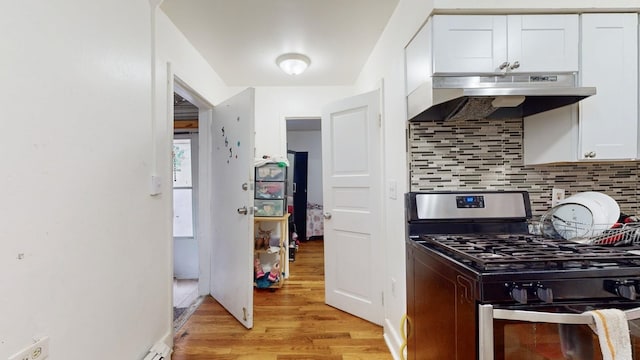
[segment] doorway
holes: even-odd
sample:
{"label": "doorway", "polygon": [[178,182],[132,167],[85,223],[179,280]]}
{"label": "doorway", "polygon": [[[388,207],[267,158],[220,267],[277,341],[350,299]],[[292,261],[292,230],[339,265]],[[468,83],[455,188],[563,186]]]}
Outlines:
{"label": "doorway", "polygon": [[321,118],[291,118],[286,120],[287,138],[287,150],[292,168],[289,172],[291,183],[288,193],[290,198],[287,202],[289,206],[293,205],[293,219],[294,229],[300,241],[323,240],[323,220],[322,215],[323,209],[322,156]]}
{"label": "doorway", "polygon": [[198,193],[199,189],[198,176],[198,142],[198,108],[179,94],[174,92],[173,111],[174,115],[173,124],[172,172],[173,196],[173,314],[174,330],[178,330],[186,321],[196,308],[199,298],[199,250],[197,234],[198,204]]}

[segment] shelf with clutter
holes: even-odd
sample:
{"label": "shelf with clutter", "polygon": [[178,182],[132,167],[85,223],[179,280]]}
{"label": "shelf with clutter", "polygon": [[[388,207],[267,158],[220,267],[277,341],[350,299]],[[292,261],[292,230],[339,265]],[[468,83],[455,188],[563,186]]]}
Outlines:
{"label": "shelf with clutter", "polygon": [[289,213],[278,217],[254,217],[254,283],[257,288],[281,287],[287,274],[288,256],[287,252],[288,248],[288,223]]}
{"label": "shelf with clutter", "polygon": [[285,278],[288,277],[289,214],[287,213],[286,198],[286,183],[287,163],[270,159],[264,159],[260,163],[256,163],[255,171],[254,216],[254,283],[257,288],[278,288],[283,286]]}

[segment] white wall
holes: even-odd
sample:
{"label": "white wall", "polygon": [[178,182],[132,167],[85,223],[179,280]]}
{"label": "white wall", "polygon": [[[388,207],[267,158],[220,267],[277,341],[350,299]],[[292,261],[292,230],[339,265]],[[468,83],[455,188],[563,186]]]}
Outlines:
{"label": "white wall", "polygon": [[308,152],[307,190],[307,203],[323,204],[322,179],[322,142],[320,129],[312,131],[288,131],[287,134],[288,149],[301,152]]}
{"label": "white wall", "polygon": [[286,157],[286,118],[321,118],[323,106],[343,98],[354,95],[354,88],[350,86],[340,86],[328,87],[256,87],[256,114],[255,127],[256,137],[255,142],[257,158],[265,155]]}
{"label": "white wall", "polygon": [[[245,88],[228,88],[206,61],[162,11],[157,12],[157,45],[158,57],[157,80],[159,97],[163,97],[166,89],[165,85],[167,68],[167,62],[171,63],[172,72],[210,104],[215,105],[238,93]],[[163,111],[167,109],[159,109]]]}
{"label": "white wall", "polygon": [[[382,35],[357,80],[357,92],[365,92],[376,88],[383,84],[383,112],[384,182],[386,191],[383,206],[385,223],[384,238],[385,269],[383,278],[385,317],[384,330],[385,338],[393,354],[397,359],[402,341],[400,334],[400,321],[406,310],[405,247],[404,208],[403,194],[408,191],[407,162],[405,147],[406,111],[404,65],[404,47],[410,40],[432,11],[432,2],[423,0],[400,0],[396,9]],[[388,190],[390,186],[397,186],[397,195],[395,199],[390,198]]]}
{"label": "white wall", "polygon": [[50,336],[51,360],[96,359],[140,359],[152,344],[170,331],[170,231],[166,215],[170,204],[165,196],[149,197],[149,181],[153,166],[150,103],[150,10],[147,1],[114,0],[102,1],[59,0],[54,2],[33,1],[5,2],[0,12],[1,45],[2,53],[0,70],[2,113],[0,150],[4,155],[0,195],[3,205],[0,220],[0,272],[3,276],[0,285],[0,358],[5,359],[40,336]]}
{"label": "white wall", "polygon": [[160,196],[149,196],[150,174],[160,174],[167,181],[170,175],[171,124],[167,115],[166,60],[173,60],[175,72],[214,103],[230,93],[211,69],[160,13],[158,20],[158,43],[163,49],[155,75],[156,92],[152,91],[152,12],[147,1],[116,0],[100,1],[59,0],[54,3],[28,0],[3,4],[0,14],[0,29],[5,34],[0,41],[3,55],[0,59],[0,99],[2,112],[0,149],[4,155],[0,196],[4,205],[0,219],[0,294],[0,358],[4,359],[43,336],[50,336],[51,360],[102,359],[140,359],[157,340],[171,341],[172,211],[170,183],[165,181]]}
{"label": "white wall", "polygon": [[[161,142],[171,142],[173,119],[160,116],[167,112],[167,100],[172,101],[173,97],[173,80],[167,77],[175,77],[187,85],[189,91],[194,93],[203,104],[216,105],[243,89],[227,87],[218,75],[214,72],[206,61],[162,11],[157,11],[157,68],[155,72],[156,76],[157,112],[164,122],[156,126],[165,131],[160,131]],[[197,223],[196,231],[199,272],[199,295],[209,294],[211,238],[210,205],[208,201],[198,201],[209,197],[207,186],[201,186],[197,195]],[[213,173],[207,156],[193,156],[199,160],[197,181],[201,184],[210,184]],[[198,148],[200,153],[208,151],[210,145],[209,126],[200,126],[198,137]],[[161,171],[167,174],[171,171],[170,167]],[[203,112],[202,117],[208,119]]]}

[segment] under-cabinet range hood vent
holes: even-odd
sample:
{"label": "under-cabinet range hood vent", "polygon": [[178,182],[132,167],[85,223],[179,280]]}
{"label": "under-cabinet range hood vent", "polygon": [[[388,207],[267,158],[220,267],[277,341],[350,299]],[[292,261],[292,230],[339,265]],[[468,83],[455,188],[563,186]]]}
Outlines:
{"label": "under-cabinet range hood vent", "polygon": [[596,87],[577,87],[576,74],[528,75],[468,76],[442,76],[432,77],[432,84],[424,83],[408,96],[408,117],[410,121],[430,121],[453,120],[521,118],[575,103],[596,93]]}

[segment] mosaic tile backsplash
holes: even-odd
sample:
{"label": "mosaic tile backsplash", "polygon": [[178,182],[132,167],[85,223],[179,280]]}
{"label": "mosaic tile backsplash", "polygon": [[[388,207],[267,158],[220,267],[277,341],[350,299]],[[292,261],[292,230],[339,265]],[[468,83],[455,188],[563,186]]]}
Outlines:
{"label": "mosaic tile backsplash", "polygon": [[640,215],[639,196],[637,184],[640,172],[640,163],[631,161],[625,162],[598,162],[524,166],[523,161],[523,127],[522,118],[509,120],[471,120],[440,122],[409,123],[409,154],[410,185],[411,191],[488,190],[527,190],[530,195],[534,218],[538,217],[551,207],[551,192],[554,187],[565,189],[567,196],[584,191],[597,191],[605,193],[615,199],[620,206],[622,213],[630,215]]}

